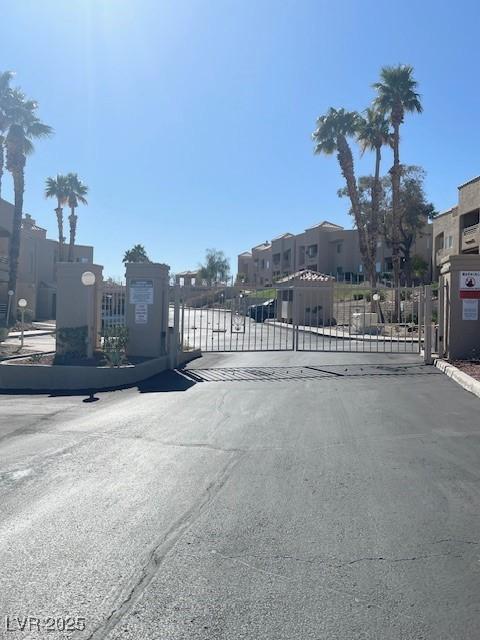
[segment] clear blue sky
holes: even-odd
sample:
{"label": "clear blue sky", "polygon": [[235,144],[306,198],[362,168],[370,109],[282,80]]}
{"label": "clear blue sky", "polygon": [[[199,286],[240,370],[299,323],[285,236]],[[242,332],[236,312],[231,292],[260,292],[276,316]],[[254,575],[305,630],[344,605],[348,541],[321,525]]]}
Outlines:
{"label": "clear blue sky", "polygon": [[[109,275],[122,275],[122,252],[135,243],[144,243],[151,258],[171,265],[173,272],[197,266],[208,246],[225,250],[235,271],[237,253],[284,231],[298,232],[323,218],[350,226],[347,201],[336,196],[337,189],[343,185],[336,159],[313,157],[310,137],[317,116],[331,106],[362,110],[372,99],[371,85],[383,64],[408,63],[414,65],[425,109],[424,115],[409,117],[403,131],[402,162],[423,165],[428,172],[427,193],[439,210],[455,204],[458,184],[480,173],[480,101],[478,29],[480,10],[476,2],[349,0],[20,0],[2,5],[1,65],[17,72],[17,83],[39,101],[42,119],[55,128],[55,138],[39,142],[27,165],[25,207],[55,237],[54,203],[43,198],[44,177],[60,172],[77,171],[90,187],[89,206],[79,211],[78,241],[95,245],[95,257]],[[357,172],[371,172],[372,158],[365,156]],[[4,196],[11,198],[10,177],[6,175]]]}

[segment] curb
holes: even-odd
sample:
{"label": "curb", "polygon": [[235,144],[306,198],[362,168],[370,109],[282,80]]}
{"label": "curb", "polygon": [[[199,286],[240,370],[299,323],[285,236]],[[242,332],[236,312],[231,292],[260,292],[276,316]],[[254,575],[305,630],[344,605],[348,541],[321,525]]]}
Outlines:
{"label": "curb", "polygon": [[480,382],[460,370],[456,367],[444,360],[437,358],[434,362],[434,366],[436,367],[446,375],[466,390],[480,398]]}

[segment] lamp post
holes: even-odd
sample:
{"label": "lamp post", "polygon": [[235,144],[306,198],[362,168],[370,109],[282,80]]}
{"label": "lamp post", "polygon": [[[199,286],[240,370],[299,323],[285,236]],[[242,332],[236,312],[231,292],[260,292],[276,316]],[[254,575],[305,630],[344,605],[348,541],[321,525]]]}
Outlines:
{"label": "lamp post", "polygon": [[93,286],[95,283],[96,278],[94,273],[90,271],[87,271],[81,274],[81,283],[89,289],[87,292],[87,358],[90,359],[93,357],[93,321],[92,317],[93,309],[93,299],[94,291]]}
{"label": "lamp post", "polygon": [[12,298],[14,294],[14,291],[10,289],[9,291],[8,289],[8,301],[6,319],[6,325],[8,328],[9,324],[10,314]]}
{"label": "lamp post", "polygon": [[24,317],[25,309],[27,306],[27,300],[23,298],[22,298],[18,300],[18,307],[20,308],[21,314],[21,334],[20,339],[21,343],[20,345],[20,349],[23,349],[24,343]]}

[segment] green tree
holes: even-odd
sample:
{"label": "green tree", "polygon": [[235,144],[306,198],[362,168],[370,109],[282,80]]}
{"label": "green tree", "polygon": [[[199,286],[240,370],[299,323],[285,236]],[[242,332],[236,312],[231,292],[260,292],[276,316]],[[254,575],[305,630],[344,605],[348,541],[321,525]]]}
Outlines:
{"label": "green tree", "polygon": [[8,289],[16,291],[22,219],[23,215],[24,175],[27,155],[31,154],[34,149],[32,139],[50,136],[53,132],[52,128],[41,122],[36,113],[38,106],[36,102],[27,98],[23,92],[18,89],[14,89],[9,92],[4,104],[3,113],[7,123],[6,129],[5,144],[7,153],[6,160],[7,170],[12,174],[14,189],[14,211],[12,229],[9,246],[9,278]]}
{"label": "green tree", "polygon": [[136,244],[130,249],[125,252],[122,262],[125,264],[128,263],[146,263],[150,262],[144,246],[140,244]]}
{"label": "green tree", "polygon": [[5,136],[8,131],[9,121],[7,115],[8,105],[11,93],[10,83],[14,74],[10,71],[3,72],[0,72],[0,198],[1,196],[2,179],[4,171],[4,158]]}
{"label": "green tree", "polygon": [[400,128],[406,112],[423,112],[420,97],[416,90],[418,84],[413,77],[413,67],[409,65],[399,65],[394,67],[386,66],[381,69],[379,82],[376,82],[373,86],[377,93],[374,105],[389,118],[393,131],[392,137],[393,157],[393,165],[390,171],[392,187],[392,258],[394,275],[395,297],[395,312],[398,319],[400,309],[398,287],[400,280],[401,257],[400,252],[401,233],[400,228],[400,189],[401,169],[399,149],[400,143]]}
{"label": "green tree", "polygon": [[362,122],[358,113],[345,111],[343,108],[339,109],[330,108],[325,115],[320,116],[317,120],[317,128],[312,135],[315,144],[314,153],[330,155],[336,152],[342,174],[346,182],[346,191],[350,199],[352,213],[358,230],[360,251],[364,264],[369,264],[369,257],[368,246],[360,201],[355,177],[353,157],[348,138],[357,136]]}
{"label": "green tree", "polygon": [[45,198],[56,198],[57,202],[57,206],[55,212],[57,220],[59,249],[58,254],[58,260],[63,262],[64,252],[64,242],[65,240],[63,232],[63,205],[68,202],[69,189],[67,177],[58,173],[55,178],[51,177],[46,179],[45,192]]}
{"label": "green tree", "polygon": [[[400,258],[401,264],[400,279],[408,285],[412,284],[413,269],[412,260],[412,250],[416,238],[421,237],[428,220],[436,216],[435,206],[427,200],[424,188],[425,172],[422,167],[411,165],[403,165],[401,172],[399,200],[399,218],[398,223]],[[385,197],[383,203],[383,234],[388,244],[393,247],[392,203],[393,197],[392,182],[387,176],[382,179]]]}
{"label": "green tree", "polygon": [[80,203],[86,205],[88,204],[86,197],[88,193],[88,187],[81,181],[76,173],[70,173],[66,175],[67,191],[67,202],[71,212],[68,219],[69,221],[69,238],[68,261],[73,263],[74,259],[74,249],[78,217],[76,214],[76,209]]}
{"label": "green tree", "polygon": [[206,280],[209,285],[215,284],[221,282],[225,282],[228,278],[230,270],[230,264],[223,251],[221,251],[214,249],[207,249],[206,251],[205,264],[200,266],[199,271],[199,278]]}

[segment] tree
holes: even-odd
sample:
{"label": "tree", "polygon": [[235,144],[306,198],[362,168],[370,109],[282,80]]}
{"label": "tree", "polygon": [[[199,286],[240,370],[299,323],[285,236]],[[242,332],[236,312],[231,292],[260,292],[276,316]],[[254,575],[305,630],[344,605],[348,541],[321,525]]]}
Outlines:
{"label": "tree", "polygon": [[373,179],[371,183],[371,206],[370,214],[362,216],[365,223],[365,233],[368,244],[368,261],[366,265],[368,278],[372,287],[375,288],[377,279],[376,264],[377,245],[379,232],[379,209],[382,190],[380,177],[381,157],[381,150],[384,145],[390,144],[391,138],[389,131],[389,123],[381,112],[369,107],[365,112],[365,117],[361,119],[357,134],[357,140],[363,153],[368,150],[375,152],[375,167]]}
{"label": "tree", "polygon": [[18,89],[14,89],[9,92],[4,104],[3,111],[7,124],[5,142],[7,154],[6,163],[7,169],[12,175],[14,187],[14,211],[12,229],[9,246],[9,276],[8,289],[16,291],[22,219],[23,213],[24,175],[27,155],[31,154],[34,149],[32,139],[50,136],[53,132],[52,128],[41,122],[36,113],[38,106],[36,102],[27,98],[23,92]]}
{"label": "tree", "polygon": [[122,261],[124,264],[129,263],[146,263],[150,262],[144,246],[140,244],[135,244],[131,249],[126,251]]}
{"label": "tree", "polygon": [[206,280],[209,285],[220,282],[223,282],[227,280],[230,270],[230,264],[223,251],[221,251],[214,249],[207,249],[206,252],[205,264],[200,266],[199,271],[199,278]]}
{"label": "tree", "polygon": [[[399,283],[402,278],[407,285],[411,286],[414,273],[411,252],[416,238],[420,236],[428,220],[436,216],[435,206],[427,200],[424,187],[425,172],[423,168],[412,165],[403,165],[401,171],[399,198],[399,217],[398,221],[399,241],[401,271],[399,277]],[[383,204],[383,234],[388,244],[393,247],[393,228],[392,221],[393,209],[392,205],[393,191],[391,180],[387,177],[382,179],[385,198]]]}
{"label": "tree", "polygon": [[409,65],[399,65],[394,67],[388,66],[382,68],[380,74],[380,81],[375,83],[372,87],[378,92],[374,103],[377,108],[388,117],[393,129],[392,141],[393,151],[393,165],[390,171],[392,186],[392,257],[394,275],[395,299],[395,316],[399,318],[400,304],[398,288],[400,280],[400,268],[401,264],[400,249],[400,188],[401,170],[399,150],[400,140],[400,126],[404,120],[405,112],[423,112],[420,97],[416,90],[418,84],[413,77],[413,67]]}
{"label": "tree", "polygon": [[88,204],[86,197],[89,188],[81,181],[76,173],[70,173],[66,175],[67,191],[67,202],[71,212],[68,219],[69,221],[69,238],[68,261],[73,263],[74,259],[74,249],[78,217],[75,212],[79,204],[80,203],[86,205]]}
{"label": "tree", "polygon": [[5,135],[8,130],[9,121],[7,115],[6,110],[8,110],[8,105],[11,91],[10,83],[14,74],[10,70],[5,72],[0,72],[0,198],[1,196],[2,179],[4,170],[4,157]]}
{"label": "tree", "polygon": [[351,208],[358,231],[360,251],[364,265],[369,263],[368,245],[362,217],[362,213],[354,170],[353,156],[348,141],[348,137],[357,136],[361,123],[360,116],[355,112],[350,112],[340,109],[330,108],[325,115],[321,116],[317,119],[317,128],[312,135],[313,141],[315,142],[314,153],[329,155],[337,152],[337,157],[341,170],[346,182],[346,188],[351,204]]}
{"label": "tree", "polygon": [[58,260],[62,262],[64,254],[63,248],[65,239],[63,233],[63,206],[68,200],[69,190],[67,177],[58,173],[55,178],[50,177],[46,179],[45,194],[46,198],[57,198],[57,206],[55,210],[57,219],[58,233],[58,241],[59,245]]}

